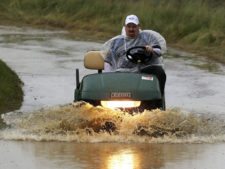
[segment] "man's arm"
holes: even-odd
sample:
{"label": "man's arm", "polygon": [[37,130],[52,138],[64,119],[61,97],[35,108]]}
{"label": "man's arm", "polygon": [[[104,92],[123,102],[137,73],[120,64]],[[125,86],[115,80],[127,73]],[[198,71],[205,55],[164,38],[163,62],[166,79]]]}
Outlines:
{"label": "man's arm", "polygon": [[104,62],[104,72],[112,72],[113,70],[112,66],[110,64],[106,62]]}
{"label": "man's arm", "polygon": [[146,47],[146,51],[150,54],[154,54],[159,57],[160,55],[161,57],[161,47],[159,45],[155,45],[151,46],[149,45],[144,46]]}

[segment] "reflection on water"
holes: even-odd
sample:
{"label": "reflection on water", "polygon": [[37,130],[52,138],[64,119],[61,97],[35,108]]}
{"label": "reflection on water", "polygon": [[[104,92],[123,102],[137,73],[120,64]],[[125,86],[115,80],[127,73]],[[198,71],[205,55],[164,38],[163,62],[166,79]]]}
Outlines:
{"label": "reflection on water", "polygon": [[[14,141],[4,141],[0,140],[0,145],[5,145],[0,147],[4,156],[0,156],[0,168],[15,169],[22,169],[26,168],[35,169],[43,168],[44,169],[60,169],[64,168],[69,169],[121,169],[165,169],[169,168],[174,169],[188,169],[192,168],[201,169],[221,169],[221,166],[224,166],[224,154],[225,148],[224,144],[159,144],[137,143],[122,144],[118,143],[102,143],[94,144],[96,143],[54,142],[34,142],[30,141],[26,142]],[[198,162],[203,161],[205,162]]]}
{"label": "reflection on water", "polygon": [[129,152],[124,151],[124,152],[117,154],[112,154],[109,158],[108,163],[108,167],[106,168],[111,169],[120,169],[118,168],[127,169],[132,169],[136,168],[135,165],[135,164],[139,166],[140,159],[138,159],[135,155],[137,154],[134,154],[128,151]]}
{"label": "reflection on water", "polygon": [[94,107],[91,105],[83,102],[79,102],[75,105],[66,105],[43,109],[38,111],[29,113],[13,112],[1,116],[9,127],[1,131],[0,132],[0,138],[3,139],[28,140],[33,140],[40,141],[44,140],[49,141],[53,140],[58,141],[92,142],[113,142],[128,143],[132,142],[141,143],[184,143],[189,142],[193,143],[198,142],[220,142],[225,140],[225,133],[224,118],[221,116],[216,117],[215,115],[205,114],[197,114],[185,112],[174,109],[169,109],[166,111],[162,111],[157,109],[152,111],[144,111],[143,113],[131,115],[123,111],[107,109],[102,107]]}

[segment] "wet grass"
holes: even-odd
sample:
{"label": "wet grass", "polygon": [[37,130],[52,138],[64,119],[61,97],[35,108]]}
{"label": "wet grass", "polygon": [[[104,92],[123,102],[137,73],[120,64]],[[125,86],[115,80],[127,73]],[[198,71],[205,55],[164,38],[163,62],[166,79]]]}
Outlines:
{"label": "wet grass", "polygon": [[220,74],[220,73],[224,71],[222,71],[219,64],[215,61],[208,59],[207,59],[203,56],[198,55],[191,53],[189,53],[174,49],[169,49],[166,57],[169,58],[173,58],[178,59],[182,58],[182,60],[186,61],[186,64],[199,69],[214,73],[216,73]]}
{"label": "wet grass", "polygon": [[19,108],[21,106],[23,99],[22,82],[21,81],[14,71],[13,71],[4,63],[0,60],[0,114],[15,110]]}
{"label": "wet grass", "polygon": [[207,62],[203,63],[199,63],[201,64],[195,63],[193,63],[190,65],[198,68],[202,70],[205,70],[209,72],[217,73],[221,72],[220,68],[219,68],[218,64],[217,64],[210,62]]}
{"label": "wet grass", "polygon": [[225,12],[224,8],[225,2],[221,0],[191,0],[187,1],[183,0],[140,0],[142,1],[126,0],[122,1],[118,0],[109,1],[101,0],[96,1],[90,0],[81,1],[83,0],[37,0],[1,0],[0,9],[0,23],[7,24],[21,24],[44,27],[45,28],[56,28],[69,30],[76,39],[103,41],[119,33],[120,33],[124,18],[127,14],[134,13],[139,16],[142,24],[142,28],[155,30],[161,33],[166,38],[169,45],[206,56],[220,62],[225,63],[225,48],[223,47],[225,43],[225,34],[224,30],[225,24],[224,20],[225,16]]}

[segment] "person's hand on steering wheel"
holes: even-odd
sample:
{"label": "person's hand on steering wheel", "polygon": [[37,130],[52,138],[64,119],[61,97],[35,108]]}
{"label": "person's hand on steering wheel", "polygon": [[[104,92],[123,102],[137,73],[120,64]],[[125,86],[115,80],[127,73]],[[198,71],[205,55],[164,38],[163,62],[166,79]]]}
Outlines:
{"label": "person's hand on steering wheel", "polygon": [[146,45],[145,47],[146,51],[148,54],[152,54],[153,53],[153,49],[150,45]]}
{"label": "person's hand on steering wheel", "polygon": [[128,60],[132,62],[137,64],[138,63],[146,63],[150,61],[152,57],[153,51],[152,47],[150,46],[136,46],[129,48],[126,53],[126,56]]}

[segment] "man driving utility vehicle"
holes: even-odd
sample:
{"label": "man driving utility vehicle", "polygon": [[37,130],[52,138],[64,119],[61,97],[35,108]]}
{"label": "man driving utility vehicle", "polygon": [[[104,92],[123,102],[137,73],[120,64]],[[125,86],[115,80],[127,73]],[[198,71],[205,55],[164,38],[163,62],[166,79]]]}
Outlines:
{"label": "man driving utility vehicle", "polygon": [[[134,15],[128,15],[125,20],[124,26],[125,28],[125,33],[117,36],[109,40],[103,45],[105,49],[104,50],[106,54],[104,60],[105,64],[104,65],[104,72],[118,71],[125,70],[131,72],[135,72],[140,71],[144,73],[151,73],[156,74],[160,82],[161,90],[164,93],[164,88],[166,77],[164,70],[163,71],[162,54],[166,51],[162,51],[163,45],[159,42],[163,39],[165,41],[163,37],[158,38],[161,35],[154,31],[146,30],[142,31],[140,28],[138,16]],[[149,56],[147,63],[142,63],[138,65],[132,62],[127,58],[126,54],[129,49],[136,46],[140,46],[144,47],[145,51]]]}

